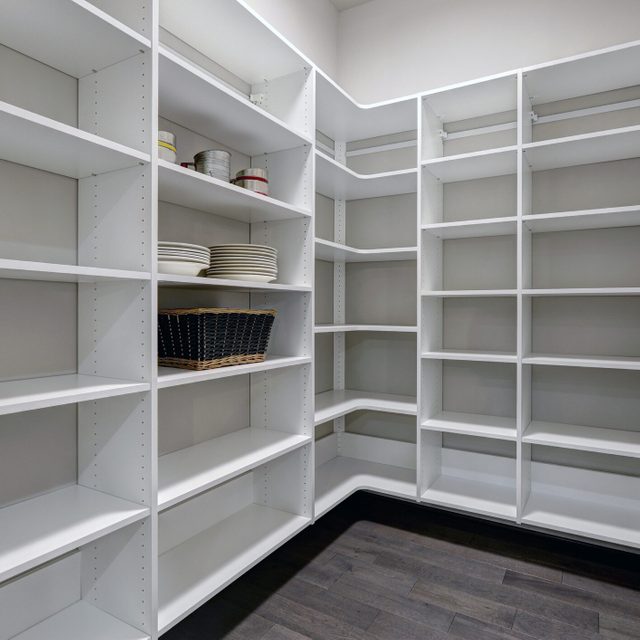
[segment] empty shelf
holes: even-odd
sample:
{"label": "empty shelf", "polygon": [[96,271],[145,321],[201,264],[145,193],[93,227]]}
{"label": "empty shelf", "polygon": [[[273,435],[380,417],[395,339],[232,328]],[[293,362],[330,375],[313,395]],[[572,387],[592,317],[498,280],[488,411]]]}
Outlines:
{"label": "empty shelf", "polygon": [[309,518],[254,504],[243,509],[160,556],[159,561],[159,632],[162,634],[309,524]]}
{"label": "empty shelf", "polygon": [[80,178],[131,167],[149,162],[149,155],[117,143],[4,102],[0,102],[0,159],[73,178]]}
{"label": "empty shelf", "polygon": [[448,239],[482,237],[504,235],[515,235],[517,231],[517,217],[494,218],[475,220],[470,220],[422,225],[422,230],[440,239]]}
{"label": "empty shelf", "polygon": [[422,500],[427,503],[476,513],[484,515],[512,520],[516,518],[516,496],[515,485],[513,487],[480,481],[476,479],[467,479],[454,476],[442,475],[423,493]]}
{"label": "empty shelf", "polygon": [[410,396],[375,393],[353,390],[335,390],[321,393],[316,395],[315,424],[320,424],[340,417],[352,412],[360,410],[366,410],[408,415],[416,415],[417,409],[416,399]]}
{"label": "empty shelf", "polygon": [[523,223],[531,232],[551,232],[635,226],[640,226],[640,206],[629,206],[625,207],[619,207],[549,213],[523,216]]}
{"label": "empty shelf", "polygon": [[0,582],[11,578],[36,566],[146,517],[150,509],[102,492],[75,485],[43,495],[0,509]]}
{"label": "empty shelf", "polygon": [[422,423],[422,428],[429,430],[506,440],[515,441],[517,436],[516,419],[494,416],[445,411],[444,411]]}
{"label": "empty shelf", "polygon": [[163,160],[158,160],[159,200],[185,207],[210,213],[247,223],[288,219],[302,217],[308,217],[312,214],[307,209],[286,203],[195,171]]}
{"label": "empty shelf", "polygon": [[13,640],[85,640],[89,638],[93,640],[148,640],[149,636],[145,633],[136,629],[85,601],[79,601],[47,619],[14,637]]}
{"label": "empty shelf", "polygon": [[353,200],[411,193],[415,193],[417,189],[417,169],[409,169],[373,174],[359,174],[322,153],[316,150],[316,188],[317,192],[332,199]]}
{"label": "empty shelf", "polygon": [[0,383],[0,415],[68,404],[147,391],[151,388],[148,383],[128,381],[78,374],[63,375],[12,381]]}
{"label": "empty shelf", "polygon": [[599,428],[587,426],[539,421],[532,421],[526,429],[523,438],[523,442],[542,445],[616,455],[640,458],[640,431],[633,431],[609,428]]}
{"label": "empty shelf", "polygon": [[512,146],[493,150],[475,152],[439,158],[423,161],[422,166],[424,170],[429,172],[432,176],[445,183],[478,179],[515,173],[517,169],[517,147]]}
{"label": "empty shelf", "polygon": [[423,291],[421,295],[425,297],[497,297],[517,296],[517,289],[494,289],[492,290],[441,290]]}
{"label": "empty shelf", "polygon": [[315,239],[316,259],[336,262],[340,261],[349,262],[373,262],[392,261],[413,260],[417,260],[417,247],[384,248],[378,249],[358,249],[330,241],[321,239]]}
{"label": "empty shelf", "polygon": [[201,371],[193,371],[169,367],[158,367],[158,387],[163,388],[211,380],[272,370],[286,367],[297,366],[310,363],[312,358],[304,356],[268,356],[264,362],[231,366]]}
{"label": "empty shelf", "polygon": [[586,287],[580,288],[566,288],[544,289],[524,289],[523,294],[529,296],[613,296],[640,295],[640,287],[596,287],[592,288]]}
{"label": "empty shelf", "polygon": [[329,333],[352,332],[382,332],[405,333],[417,333],[417,326],[401,325],[349,324],[321,324],[314,327],[315,333]]}
{"label": "empty shelf", "polygon": [[158,504],[160,509],[165,509],[208,489],[311,442],[311,437],[262,428],[246,428],[160,457],[159,470]]}
{"label": "empty shelf", "polygon": [[319,517],[356,491],[367,489],[398,497],[416,499],[416,474],[415,470],[346,457],[338,456],[319,466],[316,471],[316,493],[315,514]]}
{"label": "empty shelf", "polygon": [[171,287],[194,288],[210,289],[215,288],[226,291],[265,292],[271,291],[294,292],[310,292],[312,288],[308,285],[300,285],[256,282],[226,279],[195,276],[183,276],[167,274],[158,274],[158,286]]}
{"label": "empty shelf", "polygon": [[565,366],[614,369],[635,370],[640,369],[640,357],[619,357],[580,355],[532,354],[522,359],[523,364],[534,365]]}
{"label": "empty shelf", "polygon": [[151,280],[151,273],[129,271],[125,270],[38,262],[7,259],[0,258],[0,278],[63,282],[91,283],[103,281],[136,280]]}
{"label": "empty shelf", "polygon": [[503,352],[497,352],[465,351],[446,349],[444,350],[430,351],[422,353],[422,358],[430,359],[454,360],[488,362],[517,363],[517,356],[515,353]]}

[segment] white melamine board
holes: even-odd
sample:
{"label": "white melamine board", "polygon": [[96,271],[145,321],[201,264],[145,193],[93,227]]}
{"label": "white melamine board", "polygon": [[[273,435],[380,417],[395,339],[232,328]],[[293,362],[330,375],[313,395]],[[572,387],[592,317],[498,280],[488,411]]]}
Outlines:
{"label": "white melamine board", "polygon": [[159,61],[159,108],[161,116],[249,156],[258,155],[291,148],[305,144],[311,144],[311,140],[301,133],[294,131],[286,124],[250,102],[246,97],[231,89],[213,76],[167,49],[161,46]]}
{"label": "white melamine board", "polygon": [[160,26],[249,84],[255,84],[292,73],[310,64],[276,33],[255,12],[242,2],[235,0],[222,0],[212,3],[208,0],[184,0],[178,4],[172,0],[160,0]]}
{"label": "white melamine board", "polygon": [[425,297],[447,298],[450,297],[505,297],[516,296],[518,292],[517,289],[496,289],[484,290],[480,289],[474,290],[445,290],[423,291],[421,295]]}
{"label": "white melamine board", "polygon": [[523,222],[530,231],[536,233],[608,228],[634,226],[640,226],[640,206],[628,206],[624,207],[601,208],[597,209],[528,215],[523,216]]}
{"label": "white melamine board", "polygon": [[640,287],[578,287],[576,288],[532,289],[523,289],[522,293],[526,296],[561,296],[624,296],[628,295],[633,296],[640,295]]}
{"label": "white melamine board", "polygon": [[354,200],[411,193],[415,193],[417,188],[417,170],[409,169],[372,174],[359,174],[329,157],[316,149],[316,192],[333,199],[348,200]]}
{"label": "white melamine board", "polygon": [[255,193],[251,191],[163,160],[158,161],[158,194],[159,200],[185,207],[214,214],[247,223],[288,219],[300,217],[310,217],[310,210]]}
{"label": "white melamine board", "polygon": [[343,141],[363,140],[396,133],[411,131],[417,129],[416,108],[416,97],[368,105],[358,104],[337,85],[323,73],[318,71],[316,76],[317,108],[317,129],[334,140]]}
{"label": "white melamine board", "polygon": [[1,159],[74,178],[81,178],[110,171],[132,167],[150,161],[149,155],[40,115],[0,101],[0,155]]}
{"label": "white melamine board", "polygon": [[201,371],[193,371],[168,367],[158,367],[158,387],[163,388],[224,378],[234,376],[260,372],[286,367],[297,366],[310,363],[312,358],[300,356],[268,356],[264,362],[231,366]]}
{"label": "white melamine board", "polygon": [[353,458],[338,456],[319,466],[316,471],[316,495],[315,512],[317,517],[322,515],[355,492],[361,490],[379,491],[387,495],[410,499],[416,499],[416,474],[415,470]]}
{"label": "white melamine board", "polygon": [[524,145],[524,152],[525,160],[533,171],[537,171],[621,160],[640,157],[640,126],[632,126],[623,128],[566,137],[548,141],[536,142]]}
{"label": "white melamine board", "polygon": [[85,601],[79,601],[15,637],[14,640],[85,640],[89,638],[93,640],[148,640],[149,636],[99,609]]}
{"label": "white melamine board", "polygon": [[159,473],[158,504],[160,509],[165,509],[232,478],[309,443],[310,437],[261,428],[246,428],[160,457]]}
{"label": "white melamine board", "polygon": [[275,509],[252,504],[161,555],[159,559],[159,632],[163,633],[205,602],[254,565],[309,524],[310,519]]}
{"label": "white melamine board", "polygon": [[517,218],[514,216],[503,218],[496,218],[439,223],[423,225],[422,230],[437,238],[447,239],[508,235],[515,235],[517,228]]}
{"label": "white melamine board", "polygon": [[529,443],[562,448],[638,458],[640,458],[640,432],[608,428],[601,428],[569,424],[539,421],[535,420],[530,423],[524,432],[523,441]]}
{"label": "white melamine board", "polygon": [[415,397],[392,394],[375,393],[353,390],[334,390],[316,394],[315,424],[320,424],[343,416],[354,411],[365,410],[412,415],[416,415],[417,407]]}
{"label": "white melamine board", "polygon": [[332,262],[382,262],[408,260],[417,260],[417,247],[411,247],[385,248],[373,249],[358,249],[330,241],[316,238],[315,243],[316,247],[315,256],[317,260],[324,260]]}
{"label": "white melamine board", "polygon": [[303,292],[307,293],[311,291],[311,287],[307,285],[300,285],[256,282],[215,278],[196,276],[180,276],[168,274],[158,274],[158,284],[162,287],[171,287],[203,289],[217,289],[221,291],[260,292]]}
{"label": "white melamine board", "polygon": [[443,349],[443,350],[423,352],[421,357],[425,359],[448,360],[471,361],[482,362],[513,363],[517,363],[517,353],[500,352],[464,351],[449,349]]}
{"label": "white melamine board", "polygon": [[417,333],[417,327],[405,325],[377,325],[373,324],[369,325],[349,324],[320,324],[315,326],[314,333],[329,333],[352,332],[378,332],[401,333]]}
{"label": "white melamine board", "polygon": [[448,411],[444,411],[422,422],[422,428],[428,430],[506,440],[515,441],[517,436],[516,419],[494,416]]}
{"label": "white melamine board", "polygon": [[0,415],[67,404],[142,392],[149,390],[149,384],[87,375],[69,374],[21,380],[9,381],[0,383]]}
{"label": "white melamine board", "polygon": [[514,174],[517,169],[517,147],[513,146],[499,149],[475,152],[422,161],[423,170],[444,183],[463,181]]}
{"label": "white melamine board", "polygon": [[372,436],[347,431],[339,435],[339,455],[349,458],[410,469],[416,469],[416,445],[412,442],[405,442],[385,437]]}
{"label": "white melamine board", "polygon": [[87,283],[103,281],[134,280],[150,280],[150,273],[82,266],[4,259],[0,258],[0,278],[61,282],[68,282]]}
{"label": "white melamine board", "polygon": [[640,357],[618,357],[583,355],[567,355],[535,354],[526,355],[523,359],[523,364],[536,365],[562,366],[613,369],[640,370]]}
{"label": "white melamine board", "polygon": [[561,60],[530,67],[524,69],[525,85],[534,104],[543,104],[574,97],[590,95],[598,93],[637,85],[639,79],[638,68],[640,68],[640,42],[631,42],[599,51],[582,54]]}
{"label": "white melamine board", "polygon": [[18,503],[0,510],[0,581],[9,579],[36,566],[146,517],[149,509],[107,494],[76,485]]}
{"label": "white melamine board", "polygon": [[76,78],[80,78],[130,57],[150,47],[150,41],[85,0],[63,0],[53,3],[48,0],[14,0],[4,7],[0,30],[0,42],[7,46]]}

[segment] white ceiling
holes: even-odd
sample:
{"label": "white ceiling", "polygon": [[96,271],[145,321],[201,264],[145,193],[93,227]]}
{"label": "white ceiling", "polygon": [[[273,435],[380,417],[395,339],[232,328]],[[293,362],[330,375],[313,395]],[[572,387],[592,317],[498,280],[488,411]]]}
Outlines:
{"label": "white ceiling", "polygon": [[340,11],[344,11],[345,10],[365,3],[371,0],[331,0],[332,4]]}

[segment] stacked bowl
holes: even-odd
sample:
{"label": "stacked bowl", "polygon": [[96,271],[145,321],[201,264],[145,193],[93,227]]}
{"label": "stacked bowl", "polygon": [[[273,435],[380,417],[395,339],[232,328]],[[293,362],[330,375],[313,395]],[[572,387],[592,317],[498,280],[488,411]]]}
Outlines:
{"label": "stacked bowl", "polygon": [[277,261],[277,250],[271,247],[251,244],[225,244],[210,247],[210,265],[206,272],[207,277],[216,278],[262,282],[270,282],[276,279],[278,274]]}
{"label": "stacked bowl", "polygon": [[200,152],[194,156],[194,160],[196,171],[226,182],[230,182],[230,165],[231,155],[228,151],[212,149]]}
{"label": "stacked bowl", "polygon": [[187,243],[163,241],[158,241],[158,269],[160,273],[187,276],[197,276],[203,270],[209,266],[209,249],[203,246]]}

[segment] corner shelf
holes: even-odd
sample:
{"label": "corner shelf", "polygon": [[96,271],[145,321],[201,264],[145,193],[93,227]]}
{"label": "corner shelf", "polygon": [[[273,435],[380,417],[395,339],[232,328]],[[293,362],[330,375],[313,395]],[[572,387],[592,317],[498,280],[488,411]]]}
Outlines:
{"label": "corner shelf", "polygon": [[594,368],[632,370],[640,370],[640,357],[620,357],[576,355],[529,354],[522,359],[523,364],[530,365],[539,365]]}
{"label": "corner shelf", "polygon": [[500,352],[463,351],[450,349],[422,352],[422,359],[451,360],[486,362],[517,363],[517,357],[516,353]]}
{"label": "corner shelf", "polygon": [[158,508],[164,510],[258,466],[312,442],[310,437],[276,430],[259,428],[246,428],[160,457],[159,466]]}
{"label": "corner shelf", "polygon": [[526,215],[522,217],[524,226],[532,232],[538,233],[609,228],[632,226],[640,226],[640,206],[631,206],[604,208]]}
{"label": "corner shelf", "polygon": [[311,216],[311,212],[307,209],[252,192],[243,188],[160,159],[158,162],[159,200],[185,207],[218,215],[223,217],[248,223],[289,219]]}
{"label": "corner shelf", "polygon": [[504,217],[428,224],[421,225],[422,230],[437,238],[444,239],[451,239],[481,237],[504,235],[515,235],[517,231],[517,216]]}
{"label": "corner shelf", "polygon": [[0,583],[65,553],[142,519],[149,515],[149,508],[98,491],[75,485],[17,503],[0,510]]}
{"label": "corner shelf", "polygon": [[225,279],[194,276],[181,276],[166,274],[158,274],[157,280],[160,287],[178,287],[194,289],[217,289],[225,291],[264,292],[274,291],[275,292],[289,292],[308,293],[312,290],[311,286],[305,285],[295,285],[272,283],[266,283]]}
{"label": "corner shelf", "polygon": [[415,398],[402,395],[375,393],[353,390],[335,390],[321,393],[316,395],[315,425],[321,424],[359,410],[366,410],[408,415],[417,415],[417,406]]}
{"label": "corner shelf", "polygon": [[254,504],[246,507],[210,528],[159,556],[159,632],[163,633],[173,626],[312,522],[309,518]]}
{"label": "corner shelf", "polygon": [[108,172],[132,167],[150,162],[150,156],[147,154],[10,104],[0,101],[0,159],[77,179]]}
{"label": "corner shelf", "polygon": [[405,325],[379,325],[343,324],[323,324],[315,326],[314,331],[316,334],[329,333],[354,332],[378,332],[401,333],[417,333],[417,327]]}
{"label": "corner shelf", "polygon": [[81,374],[60,375],[3,382],[0,383],[0,415],[2,415],[99,399],[149,391],[150,383],[121,380]]}
{"label": "corner shelf", "polygon": [[316,192],[333,199],[348,200],[354,200],[411,193],[415,193],[417,189],[417,169],[409,169],[371,174],[359,174],[338,162],[316,149]]}
{"label": "corner shelf", "polygon": [[516,441],[517,435],[516,419],[494,416],[465,413],[444,411],[422,422],[422,429],[447,433],[452,433],[512,441]]}
{"label": "corner shelf", "polygon": [[0,258],[0,278],[29,280],[61,282],[91,283],[104,281],[141,280],[151,280],[151,274],[147,272],[130,271],[124,270],[40,262],[6,259]]}
{"label": "corner shelf", "polygon": [[471,180],[517,173],[517,146],[509,146],[502,148],[442,157],[423,161],[421,167],[443,183]]}
{"label": "corner shelf", "polygon": [[316,254],[316,259],[334,262],[378,262],[412,260],[417,260],[417,247],[411,247],[390,248],[374,249],[358,249],[327,240],[316,238],[315,242]]}

